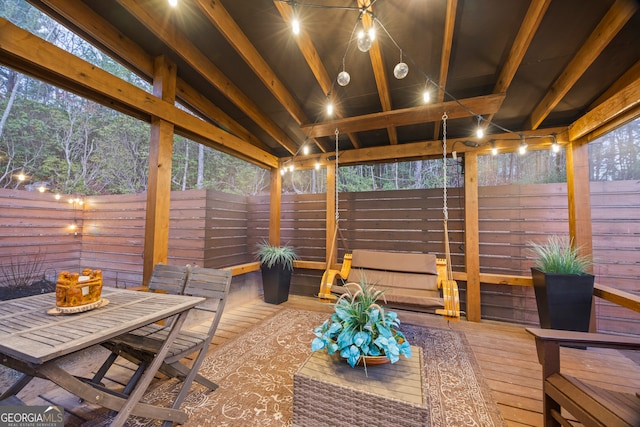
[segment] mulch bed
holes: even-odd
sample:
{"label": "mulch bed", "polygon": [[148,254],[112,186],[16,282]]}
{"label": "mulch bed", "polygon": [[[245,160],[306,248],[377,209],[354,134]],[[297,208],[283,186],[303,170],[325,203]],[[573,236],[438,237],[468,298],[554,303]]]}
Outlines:
{"label": "mulch bed", "polygon": [[44,293],[54,292],[56,287],[55,283],[43,279],[32,283],[31,286],[24,287],[10,286],[0,286],[0,301],[8,300]]}

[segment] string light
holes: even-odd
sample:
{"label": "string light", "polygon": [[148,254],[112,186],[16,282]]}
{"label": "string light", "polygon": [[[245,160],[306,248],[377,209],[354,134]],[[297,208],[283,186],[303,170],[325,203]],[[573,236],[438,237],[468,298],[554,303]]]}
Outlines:
{"label": "string light", "polygon": [[333,105],[331,101],[329,101],[326,108],[327,114],[327,115],[332,116],[334,111],[334,109]]}
{"label": "string light", "polygon": [[292,27],[292,31],[294,35],[299,35],[300,33],[300,22],[297,17],[294,17],[291,22]]}
{"label": "string light", "polygon": [[483,138],[484,136],[484,130],[481,125],[481,122],[482,118],[479,114],[477,118],[478,120],[478,126],[476,132],[477,139],[478,138]]}
{"label": "string light", "polygon": [[527,148],[528,146],[525,141],[524,137],[525,136],[521,134],[520,139],[521,137],[521,142],[518,150],[520,155],[522,155],[526,154]]}
{"label": "string light", "polygon": [[318,170],[319,170],[321,166],[319,162],[316,162],[315,165],[315,169]]}
{"label": "string light", "polygon": [[398,80],[403,79],[408,75],[409,69],[408,65],[404,62],[403,61],[403,53],[401,49],[400,52],[400,61],[394,68],[394,75]]}
{"label": "string light", "polygon": [[554,153],[558,153],[560,150],[560,146],[557,141],[556,135],[554,133],[553,137],[552,150]]}
{"label": "string light", "polygon": [[491,141],[491,154],[494,156],[498,154],[498,149],[495,144],[495,141]]}
{"label": "string light", "polygon": [[169,5],[174,8],[177,7],[178,1],[179,0],[168,0]]}
{"label": "string light", "polygon": [[306,145],[304,145],[303,148],[303,153],[304,155],[308,155],[309,153],[309,147]]}
{"label": "string light", "polygon": [[375,39],[375,29],[373,23],[366,32],[363,27],[358,31],[357,38],[357,45],[359,50],[364,53],[368,52],[372,46],[373,42]]}

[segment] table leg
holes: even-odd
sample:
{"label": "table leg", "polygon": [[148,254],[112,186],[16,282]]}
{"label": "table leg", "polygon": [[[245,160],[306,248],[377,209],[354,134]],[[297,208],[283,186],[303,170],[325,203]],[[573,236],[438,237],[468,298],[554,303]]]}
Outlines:
{"label": "table leg", "polygon": [[19,379],[0,396],[0,401],[4,400],[12,396],[16,396],[34,377],[23,373]]}
{"label": "table leg", "polygon": [[179,314],[177,319],[174,323],[171,330],[162,346],[159,350],[154,359],[138,383],[124,406],[119,410],[118,414],[111,424],[112,427],[119,427],[123,426],[129,416],[131,415],[132,411],[147,389],[148,385],[150,384],[156,373],[161,366],[168,352],[171,345],[178,334],[190,310],[188,310]]}

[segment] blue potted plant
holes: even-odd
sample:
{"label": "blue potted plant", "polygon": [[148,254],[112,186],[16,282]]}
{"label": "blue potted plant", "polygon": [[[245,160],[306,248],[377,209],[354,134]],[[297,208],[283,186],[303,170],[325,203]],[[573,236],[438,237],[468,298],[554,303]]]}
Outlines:
{"label": "blue potted plant", "polygon": [[373,286],[363,283],[349,283],[344,286],[348,290],[335,302],[335,311],[328,320],[314,330],[315,337],[312,342],[312,351],[326,350],[328,354],[338,354],[343,358],[354,368],[357,364],[370,365],[382,363],[396,363],[402,354],[407,358],[411,357],[411,348],[403,333],[398,329],[400,322],[396,313],[385,309],[377,302],[384,292],[376,290]]}

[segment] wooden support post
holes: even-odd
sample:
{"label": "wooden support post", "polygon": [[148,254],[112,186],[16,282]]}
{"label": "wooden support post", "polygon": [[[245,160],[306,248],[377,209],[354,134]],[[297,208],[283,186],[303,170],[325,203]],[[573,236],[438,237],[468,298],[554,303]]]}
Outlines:
{"label": "wooden support post", "polygon": [[[147,286],[152,275],[153,267],[156,263],[166,263],[168,254],[169,219],[170,207],[172,152],[174,129],[173,124],[153,116],[151,126],[149,156],[149,165],[144,247],[143,258],[143,285]],[[153,94],[157,97],[173,104],[175,100],[176,86],[176,67],[166,56],[158,56],[154,62],[154,71]]]}
{"label": "wooden support post", "polygon": [[337,255],[338,251],[337,244],[337,237],[336,228],[338,225],[336,222],[336,169],[334,163],[328,163],[326,171],[326,183],[327,187],[326,196],[326,258],[327,269],[337,263]]}
{"label": "wooden support post", "polygon": [[282,177],[278,168],[271,168],[270,185],[270,206],[269,229],[269,240],[270,244],[275,246],[280,245],[280,232],[281,210]]}
{"label": "wooden support post", "polygon": [[[572,238],[574,243],[580,250],[581,255],[592,257],[592,228],[590,194],[590,181],[589,168],[588,145],[575,140],[566,146],[566,158],[569,228],[570,237]],[[591,318],[590,331],[595,332],[597,329],[595,311],[595,300],[593,301]]]}
{"label": "wooden support post", "polygon": [[466,312],[467,320],[477,322],[481,320],[480,266],[479,255],[479,223],[478,168],[477,153],[465,153],[465,183],[464,187],[465,191],[465,222],[465,263],[467,276],[466,297]]}

